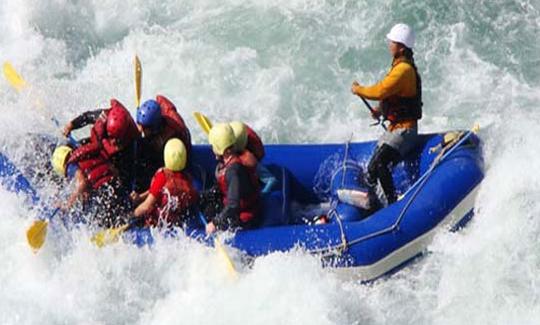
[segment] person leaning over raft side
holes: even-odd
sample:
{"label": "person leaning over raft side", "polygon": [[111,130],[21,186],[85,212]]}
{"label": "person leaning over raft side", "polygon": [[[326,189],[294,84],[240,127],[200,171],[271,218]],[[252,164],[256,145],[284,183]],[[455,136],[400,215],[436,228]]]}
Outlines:
{"label": "person leaning over raft side", "polygon": [[140,135],[133,119],[125,107],[118,100],[112,99],[110,100],[111,107],[107,109],[100,109],[86,112],[69,122],[65,127],[63,132],[66,137],[71,131],[93,123],[90,139],[71,153],[68,164],[75,163],[87,159],[101,156],[112,163],[119,173],[119,179],[124,191],[128,194],[133,180],[134,163],[135,151],[134,144]]}
{"label": "person leaning over raft side", "polygon": [[120,184],[116,171],[108,160],[99,155],[73,163],[69,163],[70,155],[72,155],[74,150],[70,147],[66,146],[59,146],[54,151],[51,160],[53,168],[59,175],[76,181],[76,189],[70,196],[65,204],[60,204],[59,207],[62,211],[66,212],[70,210],[77,200],[82,200],[83,204],[89,205],[93,213],[91,222],[103,227],[113,227],[123,223],[122,220],[127,214],[128,210],[128,204],[127,197],[122,195],[120,188]]}
{"label": "person leaning over raft side", "polygon": [[254,167],[245,166],[240,159],[235,147],[236,139],[233,131],[229,124],[223,123],[218,123],[212,127],[209,133],[209,142],[218,162],[216,169],[216,178],[219,190],[221,194],[223,203],[223,208],[221,212],[214,217],[206,226],[206,232],[210,234],[218,230],[223,230],[236,227],[247,228],[252,228],[256,226],[259,220],[260,190],[258,179]]}
{"label": "person leaning over raft side", "polygon": [[389,51],[393,58],[391,69],[384,79],[375,85],[366,87],[354,81],[351,90],[354,95],[373,100],[380,100],[380,105],[374,109],[373,118],[378,119],[382,116],[383,120],[389,120],[387,130],[380,138],[375,151],[368,165],[368,170],[366,178],[366,182],[370,190],[370,205],[375,209],[378,204],[375,200],[375,188],[379,180],[389,205],[397,200],[390,166],[396,163],[415,146],[418,133],[417,122],[422,116],[422,91],[421,80],[416,67],[413,56],[413,49],[415,38],[413,30],[407,24],[396,24],[387,35]]}
{"label": "person leaning over raft side", "polygon": [[187,156],[187,151],[182,141],[176,138],[172,138],[166,143],[163,154],[165,167],[158,170],[152,179],[149,189],[141,195],[131,196],[134,201],[144,200],[137,207],[134,212],[134,217],[138,218],[145,217],[145,226],[180,226],[189,217],[194,216],[194,211],[197,202],[198,194],[194,187],[190,176],[182,172],[186,166]]}
{"label": "person leaning over raft side", "polygon": [[177,138],[181,140],[186,148],[187,160],[189,166],[191,147],[191,135],[183,119],[178,112],[174,104],[164,96],[158,94],[155,100],[151,99],[144,102],[137,110],[136,120],[138,129],[142,136],[138,144],[137,165],[137,188],[146,189],[150,183],[150,179],[157,169],[164,166],[163,151],[167,141],[173,138]]}

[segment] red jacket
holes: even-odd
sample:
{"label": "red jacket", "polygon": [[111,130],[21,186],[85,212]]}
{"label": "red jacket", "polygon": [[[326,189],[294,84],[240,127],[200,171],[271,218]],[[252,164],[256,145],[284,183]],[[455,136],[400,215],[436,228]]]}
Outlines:
{"label": "red jacket", "polygon": [[168,99],[165,96],[159,95],[156,98],[161,110],[161,115],[165,124],[163,130],[156,140],[155,144],[159,149],[161,151],[168,140],[172,138],[179,138],[185,145],[188,156],[188,158],[191,150],[191,138],[189,130],[184,121],[177,111],[175,105]]}
{"label": "red jacket", "polygon": [[193,187],[191,178],[187,175],[181,172],[175,172],[161,167],[155,174],[152,180],[150,187],[149,192],[157,198],[157,206],[150,213],[146,221],[147,225],[154,226],[163,222],[168,225],[178,224],[181,220],[182,215],[191,207],[197,203],[198,194],[195,188]]}
{"label": "red jacket", "polygon": [[[118,101],[114,99],[111,99],[111,108],[104,110],[92,127],[91,132],[90,142],[73,150],[67,163],[74,163],[87,158],[94,158],[98,156],[108,159],[117,153],[121,150],[107,135],[106,126],[109,113],[113,110],[124,110],[129,114],[126,108]],[[124,146],[130,146],[134,140],[138,137],[139,133],[135,123],[131,118],[128,123],[128,131],[126,137]]]}

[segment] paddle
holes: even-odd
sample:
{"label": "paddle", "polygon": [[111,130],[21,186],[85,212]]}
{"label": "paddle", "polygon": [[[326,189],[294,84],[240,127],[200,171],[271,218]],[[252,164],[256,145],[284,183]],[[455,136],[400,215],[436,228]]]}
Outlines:
{"label": "paddle", "polygon": [[[34,221],[31,226],[27,230],[26,235],[28,244],[32,249],[35,254],[44,244],[46,238],[47,232],[48,221],[44,219],[40,219]],[[60,209],[56,208],[53,212],[48,218],[49,220],[57,214]]]}
{"label": "paddle", "polygon": [[[47,219],[43,219],[35,220],[27,230],[26,234],[28,243],[35,253],[41,248],[45,241],[47,233],[48,220],[54,217],[58,213],[59,209],[57,207]],[[6,61],[3,66],[3,70],[4,76],[10,85],[19,92],[20,92],[29,85],[21,76],[10,63]],[[69,140],[72,145],[78,146],[77,141],[69,134]],[[52,120],[58,128],[60,123],[52,116]]]}
{"label": "paddle", "polygon": [[3,72],[5,77],[8,81],[16,90],[20,92],[23,88],[27,86],[25,80],[21,77],[10,63],[6,61],[3,66]]}
{"label": "paddle", "polygon": [[[376,115],[377,113],[371,106],[367,100],[364,97],[360,96],[359,96],[362,100],[372,115]],[[377,119],[379,121],[370,125],[381,125],[382,128],[386,131],[387,129],[382,120],[381,119],[380,115]]]}
{"label": "paddle", "polygon": [[129,230],[135,226],[140,222],[142,218],[134,218],[129,219],[131,220],[126,224],[115,228],[111,228],[103,230],[98,232],[93,236],[92,235],[91,241],[97,245],[100,248],[110,244],[118,242],[119,238],[124,232]]}
{"label": "paddle", "polygon": [[[212,236],[214,240],[214,245],[216,249],[221,255],[224,259],[225,261],[230,274],[232,276],[236,278],[238,276],[237,271],[232,260],[221,243],[217,235],[212,235]],[[207,222],[202,212],[199,212],[199,217],[204,226],[206,227],[207,223]]]}
{"label": "paddle", "polygon": [[137,55],[135,55],[134,60],[134,65],[135,85],[136,103],[136,107],[139,108],[140,107],[141,95],[142,72],[142,70],[141,63]]}
{"label": "paddle", "polygon": [[[3,66],[3,70],[4,76],[10,85],[14,88],[19,92],[20,92],[29,85],[21,76],[15,69],[10,62],[6,61]],[[76,147],[78,146],[78,141],[72,137],[71,133],[68,137],[70,144]],[[53,117],[50,118],[56,126],[60,129],[60,125],[57,119]],[[42,106],[41,101],[38,99],[37,104],[38,106]]]}
{"label": "paddle", "polygon": [[209,134],[211,127],[212,129],[212,124],[211,122],[206,116],[199,112],[194,112],[193,114],[195,118],[199,125],[206,134]]}

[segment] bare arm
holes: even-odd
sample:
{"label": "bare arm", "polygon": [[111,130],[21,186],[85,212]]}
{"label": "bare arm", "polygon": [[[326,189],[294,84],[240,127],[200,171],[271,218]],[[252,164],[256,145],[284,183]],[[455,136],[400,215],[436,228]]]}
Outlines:
{"label": "bare arm", "polygon": [[80,197],[86,192],[87,186],[87,182],[83,174],[80,170],[77,170],[75,177],[76,183],[76,187],[75,191],[71,194],[67,201],[62,210],[67,211],[71,209],[71,208]]}
{"label": "bare arm", "polygon": [[146,199],[135,209],[134,214],[135,217],[139,217],[143,216],[147,214],[153,209],[155,204],[157,200],[155,196],[151,194],[147,194]]}

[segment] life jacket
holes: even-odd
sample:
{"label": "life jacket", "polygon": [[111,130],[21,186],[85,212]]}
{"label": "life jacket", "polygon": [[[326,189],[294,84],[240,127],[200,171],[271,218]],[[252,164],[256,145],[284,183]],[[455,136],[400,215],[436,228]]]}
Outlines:
{"label": "life jacket", "polygon": [[77,164],[79,168],[85,177],[86,181],[87,181],[93,190],[98,189],[98,188],[112,180],[116,175],[115,171],[110,162],[100,156],[97,156],[92,158],[81,160]]}
{"label": "life jacket", "polygon": [[[113,110],[127,110],[120,102],[115,99],[110,99],[111,106],[109,109],[105,109],[100,115],[92,127],[91,132],[90,141],[86,144],[74,149],[69,158],[68,163],[74,163],[88,158],[92,158],[99,155],[107,159],[113,156],[121,150],[112,140],[108,138],[106,128],[107,120],[109,113]],[[125,141],[125,145],[132,145],[132,141],[135,140],[139,133],[135,124],[133,121],[129,121],[128,132]]]}
{"label": "life jacket", "polygon": [[161,191],[161,195],[157,199],[157,207],[152,210],[149,214],[149,218],[146,219],[146,224],[150,226],[155,226],[161,223],[168,225],[178,224],[182,215],[191,207],[197,203],[198,195],[197,191],[193,186],[191,178],[187,175],[181,172],[174,172],[164,168],[160,168],[157,173],[163,172],[166,179],[166,182]]}
{"label": "life jacket", "polygon": [[258,161],[262,160],[265,154],[264,146],[263,145],[262,141],[255,131],[248,126],[246,125],[247,138],[247,142],[246,149],[250,151],[257,159]]}
{"label": "life jacket", "polygon": [[247,170],[250,182],[255,190],[246,197],[240,198],[240,218],[241,222],[246,223],[254,219],[258,211],[260,195],[260,188],[258,178],[256,172],[255,167],[244,165],[240,157],[238,156],[233,156],[228,158],[228,160],[223,163],[219,164],[216,170],[216,175],[217,183],[222,194],[223,205],[226,206],[228,202],[227,196],[228,192],[228,186],[226,178],[226,173],[228,169],[231,166],[236,163],[241,164]]}
{"label": "life jacket", "polygon": [[395,95],[389,97],[381,101],[382,114],[384,119],[389,121],[392,123],[396,123],[409,120],[418,120],[422,118],[422,91],[421,80],[416,67],[413,62],[405,58],[399,58],[394,61],[392,69],[400,63],[405,63],[413,67],[416,77],[416,95],[413,97],[403,97]]}
{"label": "life jacket", "polygon": [[178,112],[174,104],[168,99],[164,96],[160,95],[157,95],[155,100],[159,103],[161,115],[165,123],[164,129],[161,135],[161,141],[160,149],[162,149],[166,142],[170,139],[175,137],[180,139],[185,145],[188,157],[191,150],[191,138],[189,130],[186,126],[185,122]]}

